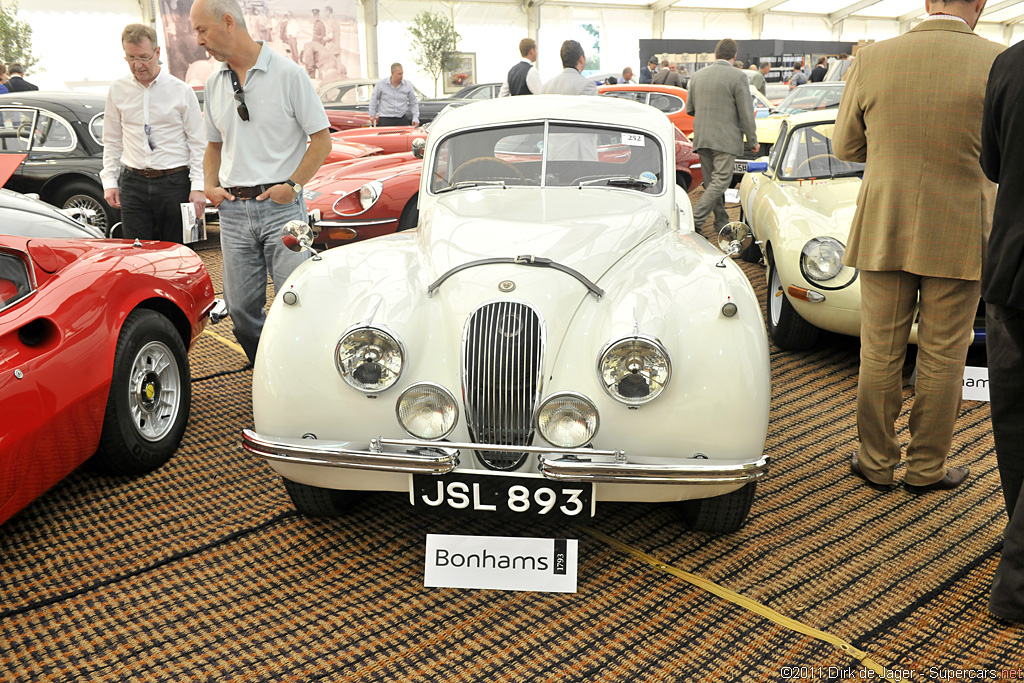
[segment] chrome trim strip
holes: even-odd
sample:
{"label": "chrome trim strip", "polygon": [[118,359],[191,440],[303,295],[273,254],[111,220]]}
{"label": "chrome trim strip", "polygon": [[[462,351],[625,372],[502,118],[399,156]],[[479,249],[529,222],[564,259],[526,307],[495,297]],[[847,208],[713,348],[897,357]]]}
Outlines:
{"label": "chrome trim strip", "polygon": [[[758,480],[766,474],[770,461],[768,455],[761,455],[757,460],[738,464],[717,464],[713,461],[692,459],[669,465],[630,463],[626,461],[624,452],[586,449],[562,449],[538,447],[428,441],[409,439],[375,439],[368,450],[358,450],[344,447],[341,442],[294,439],[277,439],[245,429],[243,433],[243,447],[246,452],[268,460],[295,464],[403,473],[444,474],[451,472],[458,466],[460,450],[475,450],[511,451],[540,454],[540,472],[546,478],[557,481],[583,481],[625,484],[742,484]],[[435,453],[383,450],[384,446],[396,446],[408,449],[433,449]],[[475,473],[486,473],[486,470],[470,470]]]}
{"label": "chrome trim strip", "polygon": [[592,460],[586,461],[563,457],[551,459],[541,456],[539,470],[547,478],[559,481],[577,481],[648,484],[731,484],[755,481],[766,474],[770,458],[763,454],[759,459],[753,462],[734,465],[722,465],[706,460],[688,460],[684,463],[669,465],[655,465]]}
{"label": "chrome trim strip", "polygon": [[325,220],[320,220],[313,223],[313,227],[326,228],[345,228],[364,227],[381,225],[385,225],[391,223],[397,223],[397,219],[392,218],[390,219],[380,219],[360,221],[347,221]]}
{"label": "chrome trim strip", "polygon": [[296,439],[289,440],[275,439],[244,429],[242,448],[249,453],[268,460],[297,464],[404,473],[443,474],[450,472],[458,465],[458,451],[449,447],[442,447],[439,443],[431,442],[428,448],[437,449],[438,453],[379,452],[357,450],[342,447],[339,442]]}

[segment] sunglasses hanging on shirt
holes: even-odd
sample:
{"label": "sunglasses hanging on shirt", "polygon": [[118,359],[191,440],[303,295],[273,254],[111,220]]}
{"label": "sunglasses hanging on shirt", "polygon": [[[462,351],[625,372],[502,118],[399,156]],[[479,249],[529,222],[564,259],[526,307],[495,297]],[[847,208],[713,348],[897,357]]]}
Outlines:
{"label": "sunglasses hanging on shirt", "polygon": [[250,121],[249,111],[245,103],[243,90],[237,75],[234,70],[229,67],[228,69],[232,83],[235,99],[238,103],[237,112],[242,121]]}

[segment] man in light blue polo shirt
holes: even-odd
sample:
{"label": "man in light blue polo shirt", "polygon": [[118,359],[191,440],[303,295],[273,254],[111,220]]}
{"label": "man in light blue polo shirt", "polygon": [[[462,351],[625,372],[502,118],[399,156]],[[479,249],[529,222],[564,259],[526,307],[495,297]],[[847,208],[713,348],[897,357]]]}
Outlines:
{"label": "man in light blue polo shirt", "polygon": [[397,62],[391,65],[391,75],[380,80],[376,85],[369,101],[369,114],[374,125],[389,126],[419,126],[419,107],[417,98],[412,84],[404,79],[404,71],[402,65]]}
{"label": "man in light blue polo shirt", "polygon": [[289,220],[308,220],[301,188],[321,166],[331,148],[327,116],[304,69],[249,36],[238,0],[195,0],[190,15],[199,45],[223,65],[209,76],[205,86],[205,124],[208,142],[204,160],[206,197],[219,209],[222,253],[224,264],[224,294],[237,338],[252,364],[265,318],[266,286],[268,270],[277,292],[294,269],[310,254],[292,252],[282,243],[281,230]]}

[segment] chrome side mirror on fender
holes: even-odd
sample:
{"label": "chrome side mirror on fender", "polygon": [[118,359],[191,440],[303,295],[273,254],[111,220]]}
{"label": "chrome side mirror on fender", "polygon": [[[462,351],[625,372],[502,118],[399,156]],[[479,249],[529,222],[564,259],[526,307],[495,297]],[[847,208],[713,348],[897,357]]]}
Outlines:
{"label": "chrome side mirror on fender", "polygon": [[724,267],[726,258],[734,257],[750,247],[754,239],[751,229],[745,223],[734,221],[723,226],[719,232],[718,247],[726,256],[715,266]]}
{"label": "chrome side mirror on fender", "polygon": [[419,159],[423,159],[424,155],[425,145],[425,138],[417,138],[412,141],[411,145],[414,156]]}
{"label": "chrome side mirror on fender", "polygon": [[297,220],[292,220],[287,223],[282,230],[282,241],[286,247],[295,252],[299,252],[307,250],[312,251],[314,260],[320,258],[312,246],[314,235],[309,223]]}

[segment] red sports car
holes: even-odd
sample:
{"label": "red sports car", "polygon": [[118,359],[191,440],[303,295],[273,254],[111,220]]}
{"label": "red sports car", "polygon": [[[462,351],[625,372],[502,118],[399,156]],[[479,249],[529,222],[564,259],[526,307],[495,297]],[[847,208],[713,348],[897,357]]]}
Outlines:
{"label": "red sports car", "polygon": [[0,277],[0,509],[1,524],[90,457],[100,471],[118,474],[140,474],[160,467],[174,453],[182,437],[190,411],[191,381],[187,352],[216,306],[212,283],[201,259],[189,248],[168,243],[96,239],[97,231],[74,221],[41,202],[10,192],[0,192]]}
{"label": "red sports car", "polygon": [[[340,162],[323,166],[305,188],[304,195],[318,245],[328,248],[416,227],[418,220],[417,203],[422,164],[412,151]],[[676,128],[675,133],[676,157],[676,183],[687,190],[702,181],[699,156],[692,151],[691,142]],[[403,128],[410,133],[404,136],[412,147],[412,140],[419,138],[414,129]],[[600,154],[615,154],[620,150],[611,147],[602,150]],[[519,161],[523,158],[521,152],[515,152]]]}
{"label": "red sports car", "polygon": [[409,126],[382,126],[355,129],[336,132],[331,135],[333,142],[338,143],[342,142],[350,144],[357,143],[381,149],[383,154],[391,154],[405,152],[411,152],[413,148],[413,142],[417,139],[425,140],[427,136],[427,129],[422,127],[413,128]]}
{"label": "red sports car", "polygon": [[383,148],[358,141],[341,138],[337,138],[332,135],[331,142],[332,148],[325,160],[323,164],[329,164],[347,160],[374,156],[387,153]]}

